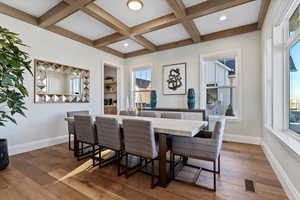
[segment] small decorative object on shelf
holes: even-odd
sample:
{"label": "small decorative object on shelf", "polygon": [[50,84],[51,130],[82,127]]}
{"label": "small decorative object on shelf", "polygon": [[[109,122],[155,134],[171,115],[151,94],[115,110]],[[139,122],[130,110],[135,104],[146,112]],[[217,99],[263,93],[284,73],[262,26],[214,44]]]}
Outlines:
{"label": "small decorative object on shelf", "polygon": [[151,93],[151,108],[156,108],[157,102],[157,94],[155,90],[152,90]]}
{"label": "small decorative object on shelf", "polygon": [[191,89],[188,89],[188,94],[187,99],[188,97],[188,108],[190,109],[194,109],[195,107],[195,90],[193,88],[189,88]]}

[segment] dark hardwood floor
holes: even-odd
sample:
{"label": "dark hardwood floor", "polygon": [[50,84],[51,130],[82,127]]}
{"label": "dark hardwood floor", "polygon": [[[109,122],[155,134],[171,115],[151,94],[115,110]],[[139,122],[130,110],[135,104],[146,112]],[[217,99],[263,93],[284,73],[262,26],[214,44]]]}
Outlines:
{"label": "dark hardwood floor", "polygon": [[[194,200],[228,199],[237,200],[282,200],[287,198],[281,186],[265,156],[260,146],[234,143],[224,143],[221,160],[221,174],[217,180],[217,193],[176,181],[171,182],[167,188],[156,187],[155,189],[150,189],[150,177],[141,173],[137,173],[128,179],[123,176],[117,178],[115,165],[110,165],[102,169],[91,167],[91,161],[78,161],[74,158],[72,152],[67,151],[67,144],[58,145],[18,155],[11,157],[11,164],[9,168],[0,173],[0,200],[33,200],[48,199],[53,200],[60,199],[73,200],[96,199],[119,199],[142,200],[152,200],[156,199],[165,200],[179,200],[183,199]],[[196,184],[201,184],[208,185],[212,184],[212,175],[202,172]],[[194,171],[190,168],[186,168],[179,174],[179,178],[192,179]],[[209,164],[201,162],[201,166]],[[250,191],[246,190],[246,186]]]}

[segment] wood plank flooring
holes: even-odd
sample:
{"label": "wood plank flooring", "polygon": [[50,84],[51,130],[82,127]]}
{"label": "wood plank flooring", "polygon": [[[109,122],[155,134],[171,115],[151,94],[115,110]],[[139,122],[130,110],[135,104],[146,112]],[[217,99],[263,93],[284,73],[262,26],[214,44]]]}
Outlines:
{"label": "wood plank flooring", "polygon": [[[127,199],[134,200],[181,200],[185,199],[190,200],[251,200],[282,200],[287,199],[286,195],[281,186],[265,156],[260,146],[234,143],[224,143],[221,160],[221,175],[217,179],[217,193],[176,181],[171,182],[167,188],[156,187],[155,189],[150,189],[150,177],[141,173],[136,173],[128,179],[116,176],[116,166],[113,164],[101,169],[91,167],[91,161],[87,160],[78,162],[73,156],[73,153],[67,150],[67,144],[58,145],[18,155],[11,157],[11,164],[9,168],[0,173],[0,200],[54,200],[58,199],[69,200],[102,199],[123,200]],[[212,185],[212,176],[202,171],[196,184],[208,185]],[[245,180],[254,181],[255,192],[246,191]],[[186,178],[194,172],[191,168],[185,169],[178,175]],[[192,160],[191,162],[198,164],[202,166],[210,167],[209,163],[200,162]]]}

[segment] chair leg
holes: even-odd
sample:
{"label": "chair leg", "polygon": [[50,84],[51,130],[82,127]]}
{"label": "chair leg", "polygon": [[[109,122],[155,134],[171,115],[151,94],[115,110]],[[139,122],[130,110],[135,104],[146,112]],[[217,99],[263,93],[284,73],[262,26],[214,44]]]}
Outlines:
{"label": "chair leg", "polygon": [[117,166],[118,164],[117,175],[120,176],[121,175],[120,166],[121,168],[120,164],[121,166],[121,156],[122,152],[120,151],[118,151],[116,152],[117,156]]}
{"label": "chair leg", "polygon": [[69,151],[71,151],[71,134],[69,132],[69,142],[68,140],[69,144]]}
{"label": "chair leg", "polygon": [[219,153],[218,160],[218,174],[220,174],[220,168],[221,162],[220,155]]}
{"label": "chair leg", "polygon": [[101,157],[102,148],[103,147],[99,146],[99,168],[101,168],[102,162],[102,155]]}
{"label": "chair leg", "polygon": [[95,145],[92,145],[92,157],[93,163],[93,167],[95,167]]}
{"label": "chair leg", "polygon": [[128,167],[128,153],[126,153],[125,156],[125,176],[127,180],[129,176],[128,170],[129,172]]}
{"label": "chair leg", "polygon": [[213,161],[213,170],[214,182],[214,186],[213,191],[216,191],[216,161]]}
{"label": "chair leg", "polygon": [[155,187],[154,180],[154,174],[155,176],[154,171],[154,159],[152,159],[151,164],[151,188],[153,189]]}

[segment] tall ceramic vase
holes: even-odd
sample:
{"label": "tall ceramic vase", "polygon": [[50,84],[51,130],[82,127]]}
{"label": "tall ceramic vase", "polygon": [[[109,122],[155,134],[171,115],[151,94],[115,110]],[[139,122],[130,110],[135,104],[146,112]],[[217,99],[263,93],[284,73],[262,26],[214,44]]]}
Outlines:
{"label": "tall ceramic vase", "polygon": [[189,88],[191,89],[188,89],[188,97],[187,95],[188,100],[187,105],[188,103],[188,108],[190,109],[194,109],[195,107],[195,90],[193,88]]}
{"label": "tall ceramic vase", "polygon": [[157,95],[155,90],[152,90],[151,93],[151,108],[156,108],[157,102]]}
{"label": "tall ceramic vase", "polygon": [[5,139],[0,139],[0,171],[5,169],[9,164],[9,158],[8,151],[7,140]]}

